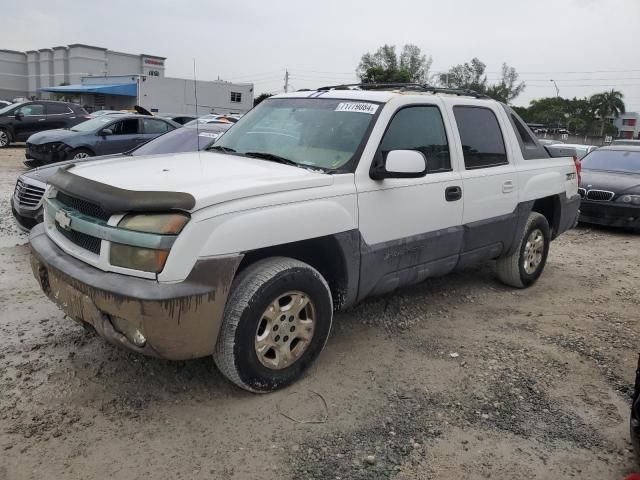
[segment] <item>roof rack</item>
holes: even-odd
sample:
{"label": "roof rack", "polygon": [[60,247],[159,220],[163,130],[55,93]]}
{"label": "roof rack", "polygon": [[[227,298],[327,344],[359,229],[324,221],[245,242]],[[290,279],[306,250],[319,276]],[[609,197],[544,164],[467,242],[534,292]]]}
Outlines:
{"label": "roof rack", "polygon": [[443,93],[461,96],[470,96],[476,98],[488,99],[492,97],[469,89],[464,89],[437,87],[416,83],[357,83],[355,84],[345,84],[321,87],[316,90],[319,91],[342,90],[391,90],[410,91],[434,93]]}

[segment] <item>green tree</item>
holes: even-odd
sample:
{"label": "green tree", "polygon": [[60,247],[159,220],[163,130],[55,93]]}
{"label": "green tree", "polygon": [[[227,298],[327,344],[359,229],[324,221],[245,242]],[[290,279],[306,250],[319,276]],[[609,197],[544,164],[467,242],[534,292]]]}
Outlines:
{"label": "green tree", "polygon": [[439,82],[446,87],[474,90],[480,93],[484,93],[487,88],[487,78],[485,74],[486,65],[477,58],[473,58],[470,62],[451,67],[448,72],[439,75]]}
{"label": "green tree", "polygon": [[525,82],[518,82],[519,76],[514,67],[510,67],[505,63],[502,64],[501,79],[499,83],[489,86],[486,91],[486,94],[496,100],[508,103],[514,99],[525,89]]}
{"label": "green tree", "polygon": [[362,56],[356,72],[362,83],[386,83],[393,82],[404,83],[408,82],[425,83],[432,61],[431,57],[427,58],[416,45],[410,44],[404,45],[399,56],[396,52],[396,46],[385,44],[374,53],[366,53]]}
{"label": "green tree", "polygon": [[273,95],[272,93],[263,93],[254,98],[253,106],[255,107],[256,106],[260,103]]}
{"label": "green tree", "polygon": [[603,136],[605,132],[605,126],[608,122],[608,118],[613,116],[614,117],[625,112],[625,105],[623,99],[624,97],[621,91],[612,90],[594,95],[589,99],[594,112],[600,119],[601,125],[600,136]]}

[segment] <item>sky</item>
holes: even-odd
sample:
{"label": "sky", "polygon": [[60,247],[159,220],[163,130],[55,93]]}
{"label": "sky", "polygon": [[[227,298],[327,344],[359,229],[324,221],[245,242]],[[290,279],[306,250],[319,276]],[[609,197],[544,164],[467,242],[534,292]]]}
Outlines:
{"label": "sky", "polygon": [[526,84],[525,91],[512,103],[526,107],[532,99],[557,95],[552,80],[556,82],[561,97],[582,97],[613,88],[623,92],[628,111],[640,111],[640,0],[417,0],[369,1],[331,0],[316,1],[294,0],[127,0],[67,0],[53,4],[50,0],[2,0],[0,48],[20,51],[81,43],[132,53],[143,53],[167,57],[165,76],[192,78],[194,58],[198,80],[221,80],[255,83],[255,94],[283,92],[285,70],[290,73],[290,89],[309,88],[357,81],[355,70],[363,53],[375,51],[382,44],[401,45],[413,43],[434,60],[430,72],[435,73],[477,57],[486,64],[489,82],[496,82],[503,61],[515,67]]}

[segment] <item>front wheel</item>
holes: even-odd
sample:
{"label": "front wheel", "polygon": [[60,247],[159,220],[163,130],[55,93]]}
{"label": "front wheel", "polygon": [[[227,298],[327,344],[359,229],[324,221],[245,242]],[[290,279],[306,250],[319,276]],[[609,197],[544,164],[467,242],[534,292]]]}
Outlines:
{"label": "front wheel", "polygon": [[324,347],[330,331],[333,314],[332,296],[329,287],[319,272],[309,265],[297,260],[281,257],[273,257],[256,262],[240,273],[234,282],[225,310],[224,318],[214,354],[215,363],[221,372],[231,381],[242,388],[254,392],[269,392],[286,386],[296,381],[318,356]]}
{"label": "front wheel", "polygon": [[0,129],[0,148],[8,147],[11,143],[11,139],[10,135],[8,131],[4,129]]}
{"label": "front wheel", "polygon": [[77,149],[73,149],[69,154],[69,159],[83,159],[88,158],[93,156],[93,153],[87,149],[81,148]]}
{"label": "front wheel", "polygon": [[498,258],[497,263],[497,273],[500,280],[507,285],[519,288],[525,288],[535,283],[540,276],[545,266],[550,244],[550,229],[546,217],[536,212],[531,212],[526,223],[520,242],[516,250],[509,256]]}

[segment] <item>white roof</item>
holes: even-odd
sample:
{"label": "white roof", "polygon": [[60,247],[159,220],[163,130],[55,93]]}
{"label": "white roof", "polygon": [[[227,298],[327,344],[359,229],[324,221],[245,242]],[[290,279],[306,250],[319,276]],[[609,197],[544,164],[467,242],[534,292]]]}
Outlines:
{"label": "white roof", "polygon": [[450,93],[442,92],[435,93],[431,92],[424,92],[413,90],[350,90],[329,90],[307,91],[300,91],[275,95],[271,98],[318,98],[341,99],[349,99],[371,101],[385,103],[396,96],[405,95],[430,96],[454,97],[472,99],[478,101],[493,101],[492,99],[484,98],[477,99],[471,96],[461,96]]}

